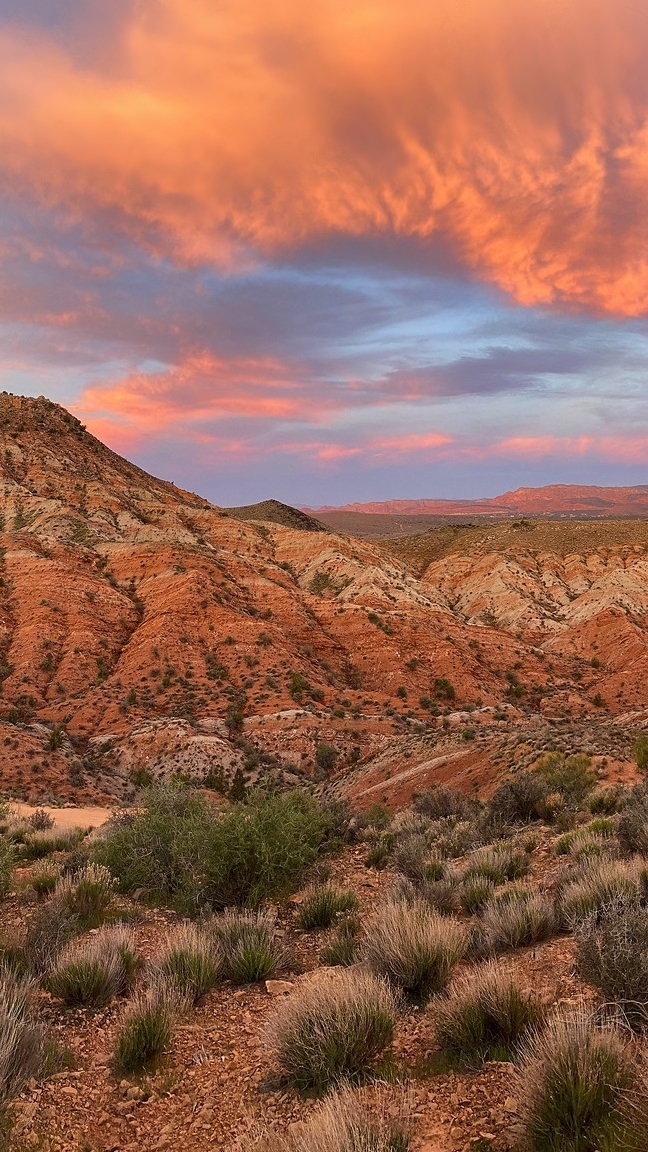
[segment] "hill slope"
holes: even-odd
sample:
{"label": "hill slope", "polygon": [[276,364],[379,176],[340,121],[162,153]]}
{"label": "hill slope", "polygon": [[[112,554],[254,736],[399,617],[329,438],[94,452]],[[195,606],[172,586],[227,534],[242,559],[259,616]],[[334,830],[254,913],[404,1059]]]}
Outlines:
{"label": "hill slope", "polygon": [[[0,395],[0,558],[0,770],[3,789],[23,797],[55,796],[88,801],[132,794],[134,783],[177,772],[224,785],[242,765],[251,781],[262,770],[294,779],[317,772],[317,749],[323,744],[334,748],[340,778],[403,754],[412,768],[430,761],[431,748],[462,750],[461,733],[469,724],[485,734],[469,771],[484,771],[500,740],[498,725],[561,716],[588,716],[590,731],[647,702],[648,542],[640,524],[515,526],[495,525],[501,536],[478,529],[447,530],[388,547],[272,522],[237,519],[195,495],[149,476],[102,445],[63,409],[46,401]],[[330,754],[320,752],[319,770],[330,765]]]}

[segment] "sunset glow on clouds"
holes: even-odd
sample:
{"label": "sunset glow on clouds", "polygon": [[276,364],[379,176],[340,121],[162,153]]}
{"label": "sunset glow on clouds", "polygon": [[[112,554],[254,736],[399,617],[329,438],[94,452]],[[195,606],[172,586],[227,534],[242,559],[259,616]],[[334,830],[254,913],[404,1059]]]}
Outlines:
{"label": "sunset glow on clouds", "polygon": [[524,483],[646,481],[648,345],[648,7],[633,0],[434,0],[221,0],[0,0],[0,302],[2,386],[16,392],[44,393],[74,408],[94,432],[150,469],[225,503],[275,496],[303,505],[396,496],[485,495]]}

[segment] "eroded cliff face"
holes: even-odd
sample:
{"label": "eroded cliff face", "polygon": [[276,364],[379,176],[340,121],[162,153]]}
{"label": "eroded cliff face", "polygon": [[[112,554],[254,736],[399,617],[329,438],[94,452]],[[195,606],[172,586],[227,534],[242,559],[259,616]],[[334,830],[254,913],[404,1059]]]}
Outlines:
{"label": "eroded cliff face", "polygon": [[[259,772],[313,774],[319,743],[335,747],[337,772],[405,753],[414,761],[430,759],[429,742],[447,744],[471,726],[483,734],[481,746],[509,719],[588,714],[596,725],[648,703],[648,534],[638,522],[632,538],[612,526],[596,525],[602,539],[562,535],[559,541],[530,531],[458,545],[451,535],[435,542],[432,557],[322,532],[231,518],[202,498],[147,475],[95,440],[67,411],[43,399],[31,400],[0,396],[0,512],[3,518],[0,599],[0,770],[3,787],[33,798],[49,792],[76,801],[125,795],[136,781],[176,773],[228,782],[241,766],[252,780]],[[419,752],[411,745],[412,738],[429,741]]]}

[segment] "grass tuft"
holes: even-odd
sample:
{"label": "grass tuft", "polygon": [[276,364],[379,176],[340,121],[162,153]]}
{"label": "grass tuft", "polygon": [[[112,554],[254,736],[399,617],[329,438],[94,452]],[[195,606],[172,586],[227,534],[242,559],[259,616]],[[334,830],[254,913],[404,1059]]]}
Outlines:
{"label": "grass tuft", "polygon": [[454,966],[466,952],[468,941],[467,929],[458,921],[442,916],[421,899],[415,899],[408,903],[393,898],[382,906],[368,929],[363,943],[362,954],[372,972],[387,979],[411,995],[424,998],[445,988]]}
{"label": "grass tuft", "polygon": [[353,892],[340,889],[330,885],[319,885],[309,890],[306,894],[299,910],[299,924],[302,929],[308,931],[329,928],[340,914],[357,911],[358,906],[358,899]]}
{"label": "grass tuft", "polygon": [[436,1036],[440,1047],[459,1065],[478,1066],[486,1060],[509,1060],[524,1033],[540,1021],[540,1008],[535,1000],[521,991],[509,973],[491,961],[453,982],[445,999],[437,1007],[435,1016]]}

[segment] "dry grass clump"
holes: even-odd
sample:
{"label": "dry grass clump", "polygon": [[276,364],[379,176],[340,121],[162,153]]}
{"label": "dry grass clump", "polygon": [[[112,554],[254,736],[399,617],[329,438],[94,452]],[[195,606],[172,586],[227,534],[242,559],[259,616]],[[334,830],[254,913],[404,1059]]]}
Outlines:
{"label": "dry grass clump", "polygon": [[445,999],[437,1006],[435,1016],[436,1038],[441,1047],[457,1064],[477,1066],[487,1060],[509,1060],[516,1046],[526,1031],[539,1022],[541,1010],[536,1000],[522,992],[510,974],[495,962],[489,962],[454,981]]}
{"label": "dry grass clump", "polygon": [[409,1125],[407,1115],[409,1110],[404,1100],[397,1101],[400,1105],[396,1120],[391,1115],[395,1111],[393,1096],[383,1089],[369,1104],[362,1103],[348,1087],[330,1094],[319,1106],[297,1133],[285,1137],[266,1131],[236,1146],[238,1152],[333,1152],[406,1152],[410,1146]]}
{"label": "dry grass clump", "polygon": [[117,1069],[125,1074],[139,1071],[154,1063],[171,1041],[175,1020],[185,1003],[174,988],[161,978],[154,977],[147,988],[136,994],[126,1007],[117,1035],[114,1058]]}
{"label": "dry grass clump", "polygon": [[87,834],[83,829],[73,829],[63,830],[54,826],[40,830],[33,830],[28,826],[28,832],[24,839],[21,855],[28,860],[38,860],[55,852],[72,851]]}
{"label": "dry grass clump", "polygon": [[64,947],[81,931],[80,919],[69,908],[57,900],[53,898],[37,910],[28,923],[23,952],[27,967],[36,974],[40,975],[51,970]]}
{"label": "dry grass clump", "polygon": [[214,987],[220,977],[223,967],[223,959],[222,950],[217,940],[191,923],[180,925],[168,938],[158,965],[160,974],[179,991],[181,995],[191,1002],[195,1003]]}
{"label": "dry grass clump", "polygon": [[521,878],[528,872],[530,864],[529,855],[524,849],[517,844],[509,842],[500,842],[492,845],[488,845],[474,852],[468,860],[463,879],[470,879],[477,877],[489,880],[496,885]]}
{"label": "dry grass clump", "polygon": [[484,908],[476,928],[474,947],[477,952],[485,955],[535,944],[550,938],[556,930],[556,917],[553,902],[545,894],[529,889],[515,887],[494,895]]}
{"label": "dry grass clump", "polygon": [[19,1092],[30,1077],[38,1075],[42,1069],[45,1057],[45,1031],[37,1017],[34,1000],[35,986],[30,979],[18,976],[5,966],[0,964],[0,1104]]}
{"label": "dry grass clump", "polygon": [[301,1091],[323,1092],[342,1079],[356,1078],[366,1073],[392,1041],[396,1012],[396,1000],[387,982],[368,972],[352,969],[340,969],[333,972],[321,973],[304,983],[281,1002],[268,1033],[269,1043],[284,1074]]}
{"label": "dry grass clump", "polygon": [[271,977],[286,961],[286,951],[276,938],[275,916],[268,911],[244,912],[231,909],[212,922],[211,929],[222,951],[223,975],[238,984],[258,982]]}
{"label": "dry grass clump", "polygon": [[55,888],[55,897],[58,902],[79,918],[80,923],[84,926],[90,927],[100,922],[103,914],[107,908],[114,892],[114,879],[108,869],[100,864],[90,863],[75,874],[63,876]]}
{"label": "dry grass clump", "polygon": [[13,867],[15,862],[15,850],[12,844],[8,841],[0,836],[0,899],[4,898],[9,891],[11,884]]}
{"label": "dry grass clump", "polygon": [[362,954],[372,972],[387,979],[412,995],[425,997],[446,987],[453,968],[466,952],[468,944],[468,933],[466,927],[458,921],[441,915],[420,898],[415,898],[410,903],[393,898],[382,906],[368,929],[363,943]]}
{"label": "dry grass clump", "polygon": [[358,900],[356,895],[351,891],[339,889],[331,885],[318,885],[307,891],[300,909],[298,918],[300,927],[307,931],[328,928],[340,914],[356,911],[358,907]]}
{"label": "dry grass clump", "polygon": [[607,906],[582,920],[576,928],[578,970],[584,980],[598,988],[608,1000],[620,1004],[627,1018],[644,1027],[648,1022],[648,909],[638,904],[629,905],[618,902]]}
{"label": "dry grass clump", "polygon": [[636,863],[594,858],[579,865],[572,875],[567,877],[560,893],[560,907],[562,921],[565,927],[572,929],[579,921],[608,904],[618,901],[631,903],[639,901],[639,867]]}
{"label": "dry grass clump", "polygon": [[325,965],[348,967],[357,961],[359,946],[357,939],[361,925],[360,917],[352,914],[342,919],[334,936],[326,947],[320,952],[320,962]]}
{"label": "dry grass clump", "polygon": [[43,863],[34,867],[30,877],[30,884],[32,889],[41,900],[53,894],[61,877],[61,865],[54,861],[45,860]]}
{"label": "dry grass clump", "polygon": [[472,876],[465,879],[462,884],[460,894],[460,901],[463,911],[471,915],[481,910],[488,902],[495,892],[495,886],[492,880],[482,876]]}
{"label": "dry grass clump", "polygon": [[419,793],[415,793],[412,798],[412,806],[414,811],[433,820],[449,817],[455,817],[461,820],[469,813],[470,803],[464,794],[451,786],[443,784],[437,784]]}
{"label": "dry grass clump", "polygon": [[104,1007],[118,995],[125,993],[131,985],[140,963],[132,933],[123,925],[101,928],[96,935],[69,944],[59,956],[53,968],[46,975],[43,982],[50,994],[68,1006]]}
{"label": "dry grass clump", "polygon": [[648,1146],[648,1132],[639,1093],[643,1096],[633,1052],[622,1032],[612,1025],[602,1025],[580,1008],[567,1014],[556,1014],[544,1029],[534,1034],[522,1044],[519,1074],[520,1096],[518,1104],[527,1148],[534,1152],[616,1152],[621,1150],[638,1152]]}

